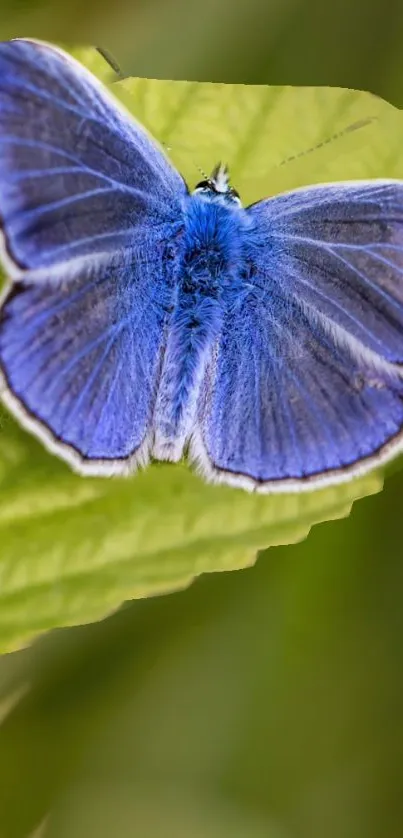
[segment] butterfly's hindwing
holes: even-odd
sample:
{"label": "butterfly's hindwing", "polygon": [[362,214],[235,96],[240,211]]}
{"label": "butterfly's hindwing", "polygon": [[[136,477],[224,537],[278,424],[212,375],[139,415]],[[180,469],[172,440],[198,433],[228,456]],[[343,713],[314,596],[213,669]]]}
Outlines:
{"label": "butterfly's hindwing", "polygon": [[153,409],[159,380],[169,307],[172,296],[172,275],[167,274],[162,247],[155,246],[154,260],[142,259],[140,252],[98,268],[93,275],[81,276],[67,282],[17,283],[4,301],[0,316],[0,355],[2,372],[8,393],[5,399],[27,426],[33,427],[50,448],[65,457],[74,467],[87,473],[106,474],[126,471],[148,461],[151,446]]}

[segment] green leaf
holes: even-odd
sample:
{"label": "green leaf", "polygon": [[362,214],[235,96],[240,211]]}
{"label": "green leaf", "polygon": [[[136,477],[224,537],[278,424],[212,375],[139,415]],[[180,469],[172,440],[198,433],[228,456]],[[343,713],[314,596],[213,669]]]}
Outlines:
{"label": "green leaf", "polygon": [[347,515],[354,499],[377,491],[381,484],[380,477],[372,476],[337,487],[301,495],[260,496],[229,488],[207,486],[183,465],[153,465],[144,472],[130,479],[85,479],[72,474],[64,464],[45,452],[37,442],[26,435],[9,420],[3,427],[1,453],[2,479],[0,485],[0,646],[2,651],[16,648],[38,632],[57,626],[84,622],[100,618],[127,598],[148,596],[184,587],[199,573],[244,567],[253,562],[258,549],[297,541],[305,536],[313,523]]}
{"label": "green leaf", "polygon": [[385,101],[366,92],[335,88],[272,87],[266,86],[163,81],[144,79],[126,79],[112,84],[110,89],[168,150],[172,160],[191,185],[200,179],[199,167],[209,173],[218,160],[223,160],[229,164],[233,181],[246,204],[272,194],[312,183],[374,177],[403,177],[403,120],[401,112]]}
{"label": "green leaf", "polygon": [[[131,479],[85,479],[72,474],[67,466],[51,455],[3,412],[0,459],[0,650],[12,650],[48,628],[98,619],[129,598],[142,597],[182,588],[200,573],[245,567],[254,561],[257,549],[294,542],[304,537],[314,523],[347,515],[355,499],[378,491],[383,483],[379,473],[336,487],[299,495],[259,496],[230,488],[208,486],[185,465],[154,465]],[[337,89],[249,87],[131,79],[113,84],[113,91],[159,140],[167,145],[173,161],[192,185],[200,178],[198,165],[208,172],[220,158],[230,163],[233,182],[245,202],[312,181],[403,174],[403,130],[401,114],[385,102],[366,93]],[[109,71],[98,57],[92,67],[103,75]],[[86,60],[94,63],[94,53],[87,53]],[[281,166],[282,161],[292,156],[296,159]]]}

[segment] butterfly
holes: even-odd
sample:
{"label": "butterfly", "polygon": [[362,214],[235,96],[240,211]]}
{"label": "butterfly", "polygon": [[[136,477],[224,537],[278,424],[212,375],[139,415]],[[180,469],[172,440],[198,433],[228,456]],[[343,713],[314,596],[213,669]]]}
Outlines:
{"label": "butterfly", "polygon": [[345,182],[303,187],[244,207],[222,163],[191,191],[160,147],[87,70],[57,47],[21,39],[0,44],[0,179],[1,259],[9,280],[0,307],[0,362],[2,398],[21,423],[82,475],[130,474],[153,459],[177,462],[186,455],[206,480],[258,491],[298,491],[344,480],[386,460],[403,447],[403,181],[391,180]]}

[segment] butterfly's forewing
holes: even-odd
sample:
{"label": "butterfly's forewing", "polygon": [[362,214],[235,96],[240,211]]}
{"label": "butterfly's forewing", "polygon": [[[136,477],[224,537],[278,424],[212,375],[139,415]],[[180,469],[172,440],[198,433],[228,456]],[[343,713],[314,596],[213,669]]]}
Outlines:
{"label": "butterfly's forewing", "polygon": [[39,43],[19,40],[0,44],[0,214],[4,238],[3,262],[15,282],[3,300],[0,319],[0,362],[8,405],[52,447],[82,470],[111,472],[125,469],[126,458],[148,459],[147,440],[164,338],[164,326],[172,288],[172,249],[170,245],[181,232],[183,181],[143,129],[122,113],[92,76],[61,51]]}
{"label": "butterfly's forewing", "polygon": [[179,198],[185,187],[182,179],[142,128],[123,113],[96,80],[77,62],[56,48],[36,42],[16,40],[0,44],[0,213],[5,231],[7,250],[12,260],[24,268],[36,268],[63,263],[67,259],[116,251],[131,246],[154,227],[176,221],[180,211]]}
{"label": "butterfly's forewing", "polygon": [[217,351],[205,378],[199,409],[199,425],[193,443],[193,454],[211,478],[268,491],[340,480],[346,473],[363,469],[400,447],[403,422],[403,196],[403,185],[398,182],[377,181],[306,188],[258,203],[247,209],[251,222],[247,292],[228,312]]}

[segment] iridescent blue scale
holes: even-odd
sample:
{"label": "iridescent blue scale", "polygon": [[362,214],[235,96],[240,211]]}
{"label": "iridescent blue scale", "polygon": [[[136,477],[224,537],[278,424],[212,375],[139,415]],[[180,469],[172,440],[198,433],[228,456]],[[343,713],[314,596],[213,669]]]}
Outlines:
{"label": "iridescent blue scale", "polygon": [[162,150],[83,67],[59,49],[35,41],[17,40],[0,44],[0,214],[3,234],[1,257],[10,282],[3,297],[0,314],[0,361],[3,399],[23,423],[83,475],[129,474],[152,459],[176,461],[187,455],[206,479],[261,491],[300,490],[345,479],[389,458],[403,447],[403,182],[387,180],[335,183],[299,189],[244,208],[222,164],[191,193]]}

